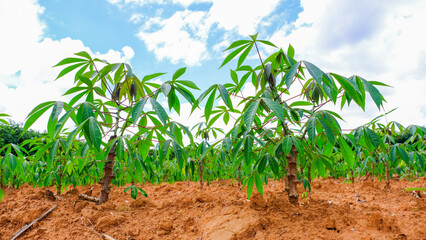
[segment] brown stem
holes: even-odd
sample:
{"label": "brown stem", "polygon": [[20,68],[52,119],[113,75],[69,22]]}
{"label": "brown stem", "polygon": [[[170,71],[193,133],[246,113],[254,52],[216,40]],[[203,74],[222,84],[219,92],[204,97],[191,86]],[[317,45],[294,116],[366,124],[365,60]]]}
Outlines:
{"label": "brown stem", "polygon": [[[100,190],[99,200],[98,204],[102,204],[108,201],[108,198],[110,190],[110,186],[109,186],[113,178],[115,178],[115,177],[113,173],[113,169],[115,161],[116,153],[116,149],[117,141],[116,141],[107,156],[107,158],[104,167],[104,175],[100,182],[101,186],[101,192]],[[114,136],[111,136],[109,141],[111,141],[116,138],[115,134]]]}
{"label": "brown stem", "polygon": [[312,183],[311,172],[311,167],[309,164],[308,169],[308,181],[310,185]]}
{"label": "brown stem", "polygon": [[389,170],[389,166],[388,161],[385,160],[384,162],[385,168],[385,176],[386,184],[385,189],[390,189],[390,181]]}
{"label": "brown stem", "polygon": [[287,190],[290,203],[297,206],[298,204],[298,198],[297,185],[299,182],[297,179],[297,157],[298,151],[294,145],[293,145],[290,153],[286,157],[288,161],[288,171],[287,175],[288,181],[288,188],[289,186],[288,192]]}
{"label": "brown stem", "polygon": [[200,190],[203,191],[203,171],[202,162],[200,159],[198,163],[199,172],[199,176]]}

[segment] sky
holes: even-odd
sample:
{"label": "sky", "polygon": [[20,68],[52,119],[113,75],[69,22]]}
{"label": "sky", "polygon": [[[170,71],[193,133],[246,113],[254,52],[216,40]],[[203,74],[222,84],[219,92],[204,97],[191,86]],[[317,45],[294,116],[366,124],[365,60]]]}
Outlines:
{"label": "sky", "polygon": [[[286,50],[290,43],[296,50],[296,60],[306,60],[313,63],[326,72],[334,72],[349,77],[355,74],[371,81],[382,81],[393,88],[379,88],[386,100],[383,110],[378,110],[372,100],[368,97],[365,112],[355,107],[344,108],[340,113],[346,122],[342,123],[343,128],[354,128],[367,122],[379,115],[396,108],[384,121],[396,121],[406,126],[413,124],[426,126],[426,31],[423,25],[426,21],[426,1],[410,0],[403,1],[395,0],[299,0],[97,0],[0,0],[0,113],[8,113],[14,122],[24,122],[27,115],[38,104],[47,101],[67,99],[61,95],[73,85],[72,76],[54,81],[60,69],[51,67],[63,59],[81,51],[86,51],[110,62],[126,62],[131,64],[138,77],[158,72],[168,72],[159,81],[167,81],[180,67],[188,67],[182,78],[195,82],[202,91],[214,84],[230,82],[229,69],[235,68],[235,61],[218,69],[225,56],[224,50],[235,40],[248,39],[251,34],[259,33],[258,38],[270,41]],[[189,104],[184,102],[181,107],[182,116],[171,113],[173,120],[192,126],[201,121],[202,109],[188,118]],[[34,130],[45,131],[47,122],[48,115],[33,125]],[[258,66],[258,62],[253,51],[249,56],[248,63]],[[255,91],[252,86],[247,85],[242,92],[245,96]],[[261,50],[263,56],[272,53],[273,49],[268,47]],[[193,92],[196,97],[202,92]],[[339,108],[329,107],[338,112]],[[227,128],[222,122],[220,127]]]}

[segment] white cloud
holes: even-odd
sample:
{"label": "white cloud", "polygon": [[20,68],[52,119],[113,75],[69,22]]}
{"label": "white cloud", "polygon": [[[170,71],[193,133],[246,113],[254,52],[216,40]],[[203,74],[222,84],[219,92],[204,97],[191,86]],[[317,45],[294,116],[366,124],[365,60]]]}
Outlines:
{"label": "white cloud", "polygon": [[[297,20],[291,25],[286,25],[272,35],[271,41],[280,46],[286,46],[290,43],[295,47],[297,59],[304,59],[310,61],[326,71],[336,72],[348,76],[355,74],[362,76],[368,80],[380,81],[395,87],[392,89],[380,88],[388,102],[384,107],[388,111],[396,107],[399,109],[388,117],[389,121],[396,120],[405,125],[412,124],[424,125],[426,121],[426,84],[425,69],[422,65],[426,55],[426,33],[422,24],[426,21],[424,13],[426,2],[422,1],[376,1],[358,0],[344,1],[330,0],[324,1],[302,0],[303,11],[299,15]],[[348,127],[353,127],[366,122],[373,117],[384,113],[378,111],[374,104],[369,104],[366,108],[366,114],[353,108],[343,111],[344,118],[348,119]]]}
{"label": "white cloud", "polygon": [[[73,86],[73,76],[64,77],[54,82],[54,80],[62,68],[51,68],[64,58],[73,56],[73,53],[84,51],[93,54],[91,50],[81,41],[68,38],[57,40],[43,37],[44,24],[39,20],[38,16],[43,13],[43,8],[35,1],[28,0],[26,1],[0,1],[0,30],[6,33],[0,39],[0,52],[2,52],[0,74],[0,111],[12,115],[14,121],[24,122],[27,115],[36,105],[46,101],[66,100],[68,99],[61,96],[68,89]],[[105,58],[109,61],[129,61],[134,55],[134,51],[130,47],[126,46],[120,51],[109,50],[106,54],[96,53],[97,57]],[[41,130],[46,130],[47,115],[34,125],[34,129]]]}
{"label": "white cloud", "polygon": [[153,4],[151,3],[158,4],[162,4],[165,2],[161,0],[106,0],[110,3],[116,5],[120,7],[122,7],[128,4],[134,5],[143,6],[147,4]]}
{"label": "white cloud", "polygon": [[259,1],[255,0],[236,0],[232,1],[222,0],[215,0],[209,12],[210,17],[212,22],[218,23],[219,27],[227,31],[236,30],[239,35],[246,36],[251,35],[257,33],[258,26],[264,17],[266,17],[275,10],[280,0]]}
{"label": "white cloud", "polygon": [[[176,11],[171,17],[164,19],[157,17],[149,18],[143,25],[137,36],[145,42],[148,50],[153,52],[159,60],[168,59],[175,64],[181,61],[188,65],[200,65],[202,61],[209,58],[209,52],[207,48],[207,44],[210,32],[218,29],[225,30],[225,35],[224,42],[228,42],[231,35],[238,34],[246,37],[257,32],[261,22],[271,14],[278,7],[279,0],[271,0],[260,3],[254,0],[237,0],[233,1],[219,0],[212,1],[208,0],[173,0],[173,2],[181,5],[187,8],[190,4],[205,2],[211,2],[213,6],[207,11],[191,11],[187,9],[183,11]],[[227,30],[235,34],[226,34]],[[216,49],[223,44],[213,47]]]}
{"label": "white cloud", "polygon": [[211,0],[172,0],[173,3],[183,5],[181,6],[187,7],[193,4],[201,3],[206,2],[214,2]]}
{"label": "white cloud", "polygon": [[[139,38],[144,41],[149,51],[153,51],[159,60],[168,59],[175,64],[181,61],[190,66],[196,65],[200,65],[202,60],[204,60],[208,58],[206,43],[210,26],[205,17],[207,13],[199,11],[192,11],[187,10],[176,12],[173,16],[165,20],[161,20],[158,18],[154,18],[147,22],[138,35]],[[155,31],[150,30],[156,28],[160,29]]]}
{"label": "white cloud", "polygon": [[139,23],[142,20],[143,16],[142,14],[135,13],[134,15],[133,13],[129,19],[129,22],[131,22],[135,24]]}

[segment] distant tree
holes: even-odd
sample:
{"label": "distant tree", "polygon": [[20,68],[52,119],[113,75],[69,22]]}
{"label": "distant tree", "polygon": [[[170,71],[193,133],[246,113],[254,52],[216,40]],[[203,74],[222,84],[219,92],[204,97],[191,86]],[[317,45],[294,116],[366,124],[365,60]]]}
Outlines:
{"label": "distant tree", "polygon": [[[39,138],[45,135],[45,134],[33,130],[29,130],[22,134],[23,130],[23,124],[21,123],[17,123],[13,121],[10,121],[9,124],[0,123],[0,149],[7,145],[8,144],[12,143],[17,145],[21,145],[25,140],[36,138]],[[31,148],[29,145],[23,145],[25,146],[21,146],[29,153],[27,154],[34,154],[29,152]]]}

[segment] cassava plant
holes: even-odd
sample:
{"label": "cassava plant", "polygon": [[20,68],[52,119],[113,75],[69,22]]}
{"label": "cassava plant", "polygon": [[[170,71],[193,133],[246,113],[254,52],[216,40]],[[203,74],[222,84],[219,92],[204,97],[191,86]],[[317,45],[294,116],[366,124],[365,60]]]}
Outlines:
{"label": "cassava plant", "polygon": [[[79,52],[73,57],[64,59],[54,66],[63,68],[56,79],[61,78],[74,71],[74,86],[63,95],[73,95],[69,102],[53,101],[43,103],[34,108],[29,114],[24,127],[25,132],[43,113],[52,108],[47,127],[47,131],[52,143],[43,152],[49,155],[50,161],[57,162],[65,157],[65,163],[74,162],[73,166],[79,163],[74,159],[77,153],[84,150],[87,154],[85,158],[94,160],[86,162],[97,169],[103,169],[102,177],[98,179],[101,186],[100,196],[96,199],[98,204],[105,203],[108,199],[111,181],[116,178],[114,165],[116,161],[123,161],[127,159],[134,162],[146,161],[150,147],[154,146],[153,142],[164,142],[167,135],[172,139],[174,149],[182,149],[180,140],[176,140],[173,134],[182,125],[174,123],[170,120],[166,111],[157,99],[164,96],[168,102],[169,108],[179,112],[181,108],[177,92],[191,103],[195,100],[192,93],[188,89],[199,89],[193,82],[179,79],[184,73],[187,68],[182,68],[176,71],[171,80],[165,81],[162,85],[149,81],[165,74],[163,73],[155,73],[144,77],[140,79],[134,74],[130,65],[126,63],[116,63],[112,64],[97,58],[93,58],[86,52]],[[71,146],[74,142],[82,140],[86,142],[79,149],[71,150]],[[136,198],[138,191],[143,192],[140,188],[132,187],[131,196]],[[138,168],[130,168],[130,173]],[[137,175],[142,175],[141,168]],[[146,107],[147,103],[151,104],[150,108]],[[184,156],[179,159],[183,163]],[[73,130],[68,132],[68,126]],[[60,158],[57,153],[61,153]]]}
{"label": "cassava plant", "polygon": [[[204,111],[206,120],[210,126],[218,119],[218,115],[222,115],[225,121],[225,114],[231,114],[236,120],[231,131],[227,133],[223,145],[232,144],[231,158],[233,162],[232,172],[240,169],[245,177],[244,183],[247,187],[248,197],[250,197],[254,185],[262,193],[262,186],[266,180],[267,168],[271,169],[276,178],[280,178],[284,173],[287,185],[285,189],[292,204],[298,204],[297,184],[306,177],[306,171],[302,170],[307,167],[311,172],[318,172],[324,177],[326,167],[331,171],[333,163],[329,156],[322,153],[325,149],[333,147],[337,142],[342,144],[336,149],[346,161],[352,161],[352,157],[337,119],[343,120],[337,113],[324,109],[327,104],[340,104],[341,108],[346,104],[354,103],[364,110],[367,92],[380,110],[384,99],[375,85],[387,86],[381,82],[369,81],[357,75],[348,78],[335,73],[326,73],[313,64],[305,60],[299,61],[295,60],[295,52],[291,44],[286,51],[279,49],[266,58],[262,58],[259,44],[278,49],[275,45],[268,41],[258,40],[256,35],[251,35],[249,40],[240,40],[232,43],[225,51],[231,51],[224,60],[221,67],[229,63],[232,59],[237,58],[236,68],[230,71],[232,82],[222,85],[217,84],[212,86],[197,99],[195,107],[204,99],[208,99]],[[243,96],[240,91],[249,79],[257,91],[249,96]],[[244,63],[253,49],[259,60],[259,65],[253,67]],[[218,96],[222,97],[224,105],[213,111],[213,102]],[[241,114],[235,112],[229,95],[233,95],[240,108]],[[299,165],[303,166],[300,170]]]}

